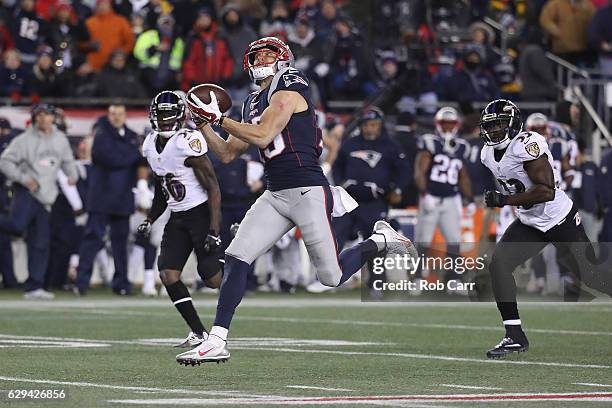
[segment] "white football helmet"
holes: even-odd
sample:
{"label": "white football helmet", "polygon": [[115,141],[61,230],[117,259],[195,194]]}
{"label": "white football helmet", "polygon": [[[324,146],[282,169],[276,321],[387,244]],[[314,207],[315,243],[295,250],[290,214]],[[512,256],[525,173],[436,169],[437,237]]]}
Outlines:
{"label": "white football helmet", "polygon": [[[243,69],[249,73],[251,80],[258,84],[263,80],[273,75],[280,70],[284,68],[294,66],[294,57],[288,45],[276,37],[264,37],[249,44],[243,59]],[[258,64],[255,61],[255,56],[258,51],[265,48],[275,52],[276,56],[274,61],[270,63]]]}
{"label": "white football helmet", "polygon": [[[457,134],[460,128],[461,124],[461,118],[459,112],[455,108],[446,106],[439,109],[435,114],[434,119],[436,130],[440,136],[441,136],[447,141],[452,140]],[[450,124],[453,126],[449,129],[445,124]]]}

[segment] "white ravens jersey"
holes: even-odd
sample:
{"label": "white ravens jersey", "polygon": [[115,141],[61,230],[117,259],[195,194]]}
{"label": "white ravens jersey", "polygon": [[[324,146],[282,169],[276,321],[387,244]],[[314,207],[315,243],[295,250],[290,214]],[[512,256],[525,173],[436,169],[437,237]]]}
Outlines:
{"label": "white ravens jersey", "polygon": [[[520,132],[510,143],[505,153],[499,162],[495,160],[493,147],[485,145],[481,152],[481,162],[490,169],[494,176],[504,189],[506,194],[513,194],[523,192],[532,188],[534,184],[528,176],[523,166],[524,163],[546,155],[550,165],[554,170],[553,158],[545,138],[536,132]],[[516,212],[519,219],[523,224],[533,227],[545,232],[552,228],[563,220],[571,209],[573,204],[570,198],[560,188],[561,180],[559,174],[554,174],[555,182],[555,197],[552,201],[536,204],[528,208],[518,207]]]}
{"label": "white ravens jersey", "polygon": [[152,132],[147,135],[143,144],[143,153],[151,168],[162,184],[164,193],[169,209],[173,212],[186,211],[199,205],[208,200],[207,192],[198,181],[192,168],[185,166],[185,160],[190,157],[201,156],[207,152],[207,145],[201,133],[197,130],[181,129],[170,137],[161,153],[157,152],[156,143],[157,137],[162,137],[156,132]]}

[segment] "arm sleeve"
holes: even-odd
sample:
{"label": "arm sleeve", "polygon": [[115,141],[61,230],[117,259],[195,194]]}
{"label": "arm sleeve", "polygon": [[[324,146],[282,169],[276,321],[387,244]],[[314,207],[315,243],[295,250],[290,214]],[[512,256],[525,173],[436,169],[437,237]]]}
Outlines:
{"label": "arm sleeve", "polygon": [[167,202],[165,198],[163,192],[163,188],[160,179],[156,177],[155,180],[155,189],[151,207],[149,213],[149,220],[153,223],[163,214],[167,207]]}
{"label": "arm sleeve", "polygon": [[0,171],[10,180],[23,184],[28,180],[28,176],[20,170],[19,165],[23,159],[22,151],[21,150],[23,146],[19,137],[12,141],[2,154],[0,157]]}
{"label": "arm sleeve", "polygon": [[279,75],[275,76],[270,86],[270,90],[268,93],[268,102],[270,101],[274,93],[278,91],[289,91],[302,92],[307,90],[309,86],[309,83],[306,77],[299,71],[293,68],[288,68]]}

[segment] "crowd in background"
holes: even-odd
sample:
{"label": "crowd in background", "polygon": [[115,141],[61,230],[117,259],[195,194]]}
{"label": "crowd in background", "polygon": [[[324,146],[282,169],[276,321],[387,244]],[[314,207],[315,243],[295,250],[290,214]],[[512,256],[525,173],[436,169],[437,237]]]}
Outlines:
{"label": "crowd in background", "polygon": [[[359,200],[366,221],[344,219],[339,228],[344,228],[342,241],[349,241],[369,229],[371,215],[418,204],[420,192],[413,173],[421,135],[437,131],[433,116],[440,101],[458,102],[462,110],[458,134],[468,145],[464,159],[477,205],[484,191],[495,186],[490,174],[480,163],[479,112],[469,104],[506,96],[515,101],[557,101],[558,93],[552,66],[543,51],[549,50],[578,66],[600,68],[603,75],[612,75],[612,2],[577,0],[471,0],[388,0],[348,1],[320,0],[242,0],[122,1],[5,0],[0,10],[0,95],[18,102],[22,97],[103,97],[148,99],[163,89],[186,89],[203,82],[218,83],[230,91],[234,101],[241,101],[253,87],[242,67],[243,53],[249,43],[263,35],[276,36],[287,42],[295,55],[295,66],[306,73],[319,109],[330,112],[329,100],[375,100],[384,112],[363,112],[351,126],[333,115],[319,116],[326,142],[321,164],[333,183],[355,182],[350,193]],[[133,148],[143,140],[109,110],[85,139],[71,138],[78,181],[72,188],[71,175],[51,183],[58,184],[56,201],[42,203],[50,224],[49,255],[45,270],[26,283],[26,290],[61,288],[80,279],[84,294],[95,262],[105,265],[107,254],[113,254],[115,277],[107,282],[118,295],[132,292],[126,265],[130,256],[144,258],[145,281],[152,276],[156,252],[155,243],[132,237],[124,219],[145,216],[151,192],[136,180],[149,177]],[[231,240],[230,224],[238,222],[263,188],[256,150],[227,166],[213,159],[222,191],[224,219],[229,220],[222,237],[225,245]],[[596,193],[598,183],[611,182],[605,175],[612,159],[609,153],[600,166],[591,163],[587,155],[575,156],[574,170],[580,172],[581,165],[598,175],[597,182],[567,186],[582,209],[608,225],[599,239],[612,241],[612,224],[606,211],[612,204]],[[9,235],[0,231],[0,269],[3,287],[17,286],[10,264],[11,236],[35,236],[27,228],[38,228],[31,217]],[[269,271],[295,269],[299,231],[291,231],[269,255]],[[565,101],[557,103],[553,119],[584,153],[585,136],[577,130],[577,106]],[[129,134],[129,163],[118,163],[118,156],[100,147],[103,139],[125,144]],[[22,130],[13,128],[7,119],[0,118],[0,154]],[[350,155],[364,146],[380,152],[385,167],[380,174],[370,170],[373,158]],[[0,171],[0,213],[7,214],[16,191],[8,189],[4,173]],[[32,127],[36,127],[36,115],[52,112],[55,128],[66,132],[66,121],[61,110],[47,107],[32,114]],[[293,290],[298,282],[294,272],[277,279],[274,289]],[[84,249],[81,240],[92,213],[100,222]],[[127,171],[110,189],[104,172],[119,166]],[[503,36],[484,20],[489,17],[504,28]],[[383,113],[393,113],[397,121],[389,124]],[[116,197],[109,193],[125,182]],[[251,276],[248,284],[255,288],[258,282]],[[371,120],[381,122],[377,128],[366,123]],[[76,187],[78,200],[67,191]],[[424,114],[425,120],[415,120],[415,114]],[[40,242],[27,243],[35,249]]]}
{"label": "crowd in background", "polygon": [[[402,89],[402,96],[431,103],[440,100],[467,102],[488,100],[501,95],[524,100],[554,100],[556,94],[551,69],[542,52],[545,48],[580,66],[599,66],[609,75],[612,68],[612,34],[609,23],[612,9],[607,1],[575,0],[481,0],[463,1],[441,0],[382,0],[378,1],[316,0],[154,0],[150,1],[106,0],[5,0],[0,8],[0,95],[17,101],[23,97],[90,96],[132,98],[150,97],[162,89],[187,89],[196,84],[207,82],[220,84],[239,97],[251,86],[242,68],[242,57],[248,43],[261,36],[277,36],[288,43],[296,56],[296,64],[317,86],[319,104],[324,107],[329,99],[362,99],[390,86]],[[486,17],[498,22],[504,31],[498,31],[482,21]]]}

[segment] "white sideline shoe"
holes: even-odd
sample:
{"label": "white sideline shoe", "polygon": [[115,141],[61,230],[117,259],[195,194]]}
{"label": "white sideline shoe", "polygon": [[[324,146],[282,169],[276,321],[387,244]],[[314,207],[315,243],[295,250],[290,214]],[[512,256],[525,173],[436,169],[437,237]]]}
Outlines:
{"label": "white sideline shoe", "polygon": [[402,255],[407,254],[414,258],[418,258],[418,252],[412,241],[394,229],[386,221],[380,220],[375,223],[374,227],[372,239],[377,240],[381,240],[374,235],[383,235],[387,253],[387,255],[397,254]]}
{"label": "white sideline shoe", "polygon": [[46,300],[51,300],[55,298],[55,295],[52,293],[41,288],[35,290],[29,291],[24,293],[24,299]]}
{"label": "white sideline shoe", "polygon": [[156,286],[143,286],[141,291],[142,295],[150,297],[154,297],[158,296],[158,293],[155,287]]}
{"label": "white sideline shoe", "polygon": [[186,339],[182,342],[174,347],[179,348],[186,348],[191,347],[191,348],[195,347],[199,345],[206,340],[208,336],[205,332],[202,337],[199,336],[193,332],[189,332],[189,333]]}
{"label": "white sideline shoe", "polygon": [[323,293],[327,292],[334,291],[338,288],[335,287],[325,286],[317,279],[310,284],[305,287],[306,291],[309,293]]}
{"label": "white sideline shoe", "polygon": [[187,351],[176,356],[176,361],[181,365],[189,365],[193,366],[208,362],[225,362],[230,358],[230,354],[227,348],[227,342],[225,342],[221,345],[208,339],[194,349]]}

